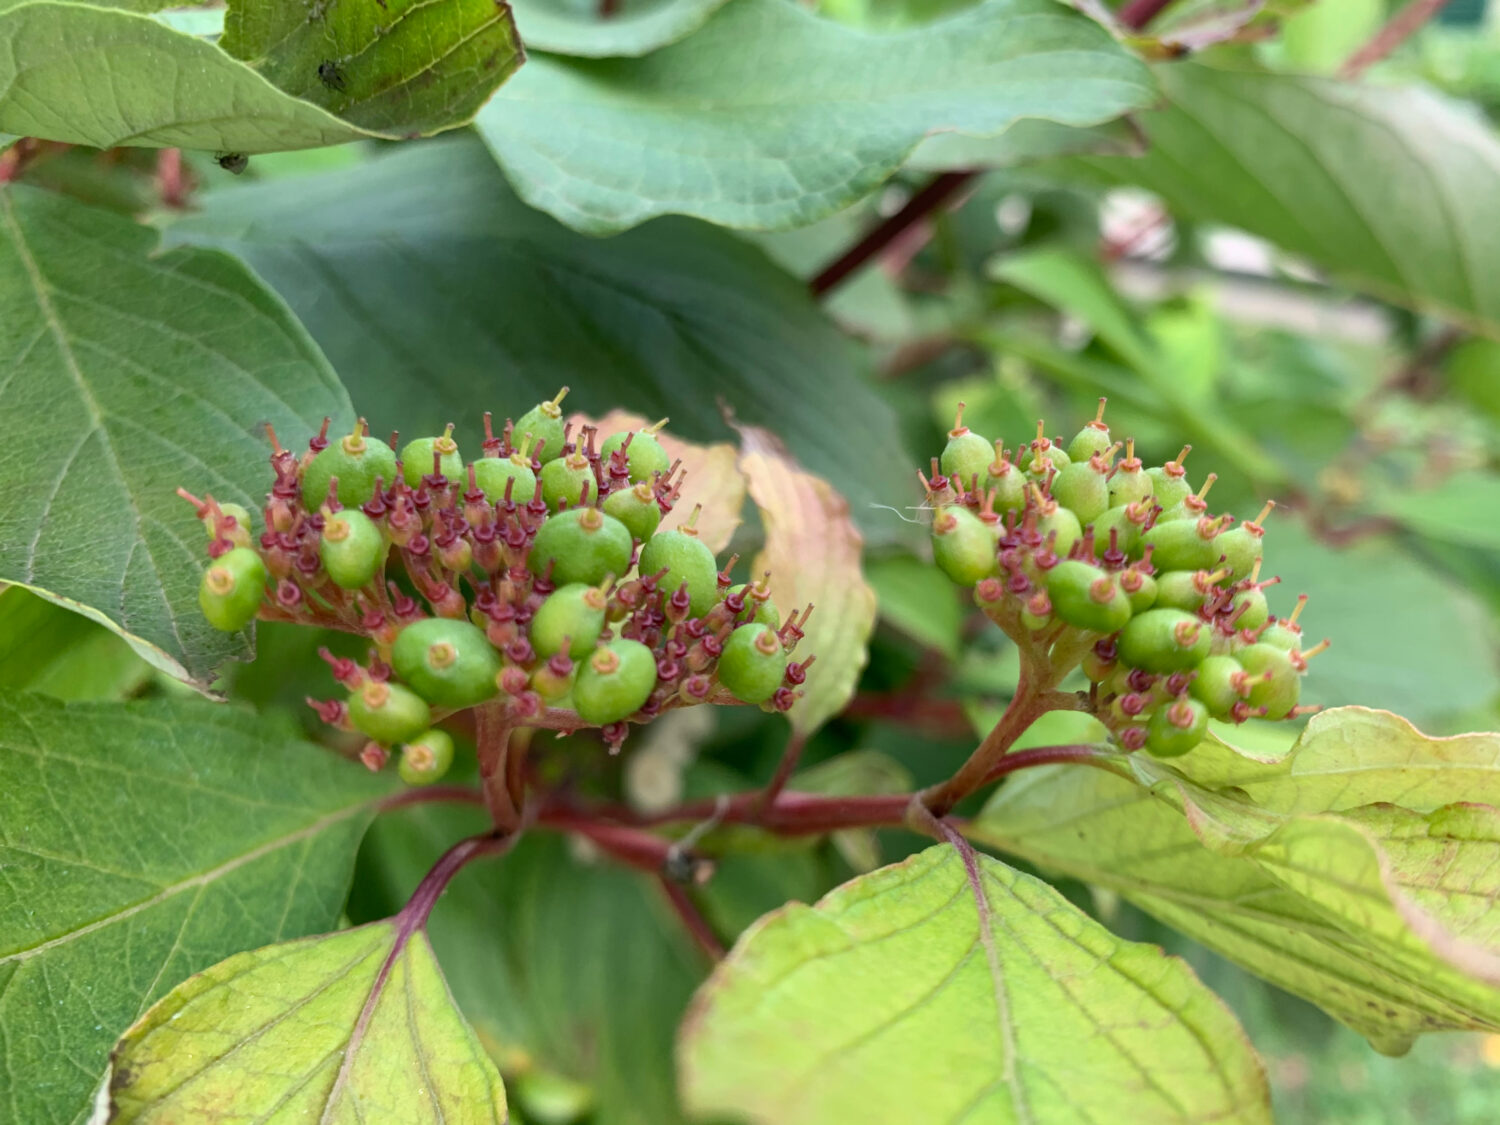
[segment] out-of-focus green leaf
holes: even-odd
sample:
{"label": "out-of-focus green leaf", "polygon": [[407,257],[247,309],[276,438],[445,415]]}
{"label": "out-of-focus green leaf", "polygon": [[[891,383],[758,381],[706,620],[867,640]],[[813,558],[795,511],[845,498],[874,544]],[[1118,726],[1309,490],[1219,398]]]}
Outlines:
{"label": "out-of-focus green leaf", "polygon": [[964,616],[957,591],[952,582],[934,567],[910,556],[891,556],[871,561],[867,568],[867,577],[876,594],[879,616],[906,635],[952,659],[958,657]]}
{"label": "out-of-focus green leaf", "polygon": [[264,423],[285,434],[313,434],[326,414],[352,423],[348,399],[327,362],[285,306],[240,263],[222,253],[189,247],[158,255],[154,233],[128,220],[18,185],[0,190],[0,474],[0,578],[23,585],[120,633],[143,658],[175,677],[207,684],[216,665],[249,651],[245,636],[218,633],[203,618],[196,599],[207,546],[192,507],[173,494],[178,486],[257,509],[268,489]]}
{"label": "out-of-focus green leaf", "polygon": [[975,137],[951,132],[935,133],[922,141],[905,163],[907,168],[929,171],[1006,168],[1056,157],[1086,154],[1130,155],[1141,150],[1141,135],[1134,125],[1123,119],[1089,127],[1070,127],[1046,120],[1029,119],[1018,122],[996,137]]}
{"label": "out-of-focus green leaf", "polygon": [[150,666],[118,635],[79,614],[73,613],[18,586],[0,587],[0,689],[28,690],[63,700],[104,700],[121,698],[143,684],[151,674]]}
{"label": "out-of-focus green leaf", "polygon": [[1278,42],[1290,70],[1307,73],[1332,74],[1369,40],[1385,21],[1388,7],[1380,0],[1317,0],[1286,18]]}
{"label": "out-of-focus green leaf", "polygon": [[607,14],[596,0],[515,0],[516,18],[524,42],[530,49],[584,57],[641,56],[668,45],[698,30],[726,0],[619,0]]}
{"label": "out-of-focus green leaf", "polygon": [[866,195],[892,174],[928,132],[945,131],[993,137],[1027,117],[1089,127],[1150,104],[1156,96],[1146,69],[1093,21],[1049,0],[992,0],[936,23],[880,36],[844,27],[781,0],[737,0],[719,10],[699,33],[642,59],[593,61],[538,55],[480,114],[476,124],[522,198],[576,229],[597,235],[622,230],[661,214],[684,214],[747,229],[783,229],[811,223]]}
{"label": "out-of-focus green leaf", "polygon": [[939,846],[845,884],[812,907],[791,903],[751,928],[701,989],[683,1026],[679,1049],[684,1097],[693,1111],[740,1115],[758,1123],[822,1125],[829,1122],[930,1123],[1037,1121],[1060,1125],[1098,1121],[1269,1123],[1271,1109],[1260,1064],[1229,1012],[1184,964],[1151,947],[1122,941],[1078,911],[1047,884],[983,856],[970,869],[951,846]]}
{"label": "out-of-focus green leaf", "polygon": [[617,405],[654,418],[670,415],[673,432],[691,440],[712,441],[729,437],[718,404],[722,398],[743,422],[772,427],[804,466],[835,483],[873,538],[887,543],[908,533],[907,525],[872,514],[871,503],[904,502],[912,487],[893,413],[863,381],[859,354],[818,311],[803,286],[732,235],[686,220],[667,220],[612,240],[585,239],[518,203],[479,144],[459,139],[404,149],[355,169],[290,181],[224,189],[210,197],[203,212],[168,229],[168,241],[213,242],[241,256],[289,302],[340,370],[375,431],[436,432],[453,420],[460,443],[476,441],[483,409],[516,417],[564,384],[574,388],[566,406],[597,413]]}
{"label": "out-of-focus green leaf", "polygon": [[1491,472],[1464,472],[1447,478],[1435,487],[1418,491],[1398,491],[1388,488],[1379,491],[1377,501],[1378,510],[1397,519],[1413,532],[1429,538],[1492,551],[1500,551],[1500,477]]}
{"label": "out-of-focus green leaf", "polygon": [[[908,793],[914,789],[914,780],[909,770],[887,755],[874,750],[852,750],[795,774],[787,785],[790,790],[838,795],[874,795]],[[851,829],[833,833],[830,838],[845,860],[856,872],[872,871],[881,864],[881,850],[877,833],[871,829]]]}

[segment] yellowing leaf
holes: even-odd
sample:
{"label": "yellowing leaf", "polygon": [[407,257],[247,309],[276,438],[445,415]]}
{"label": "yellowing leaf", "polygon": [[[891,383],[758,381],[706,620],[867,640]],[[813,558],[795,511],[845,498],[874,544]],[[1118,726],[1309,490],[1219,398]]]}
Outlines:
{"label": "yellowing leaf", "polygon": [[[717,554],[726,548],[739,524],[746,491],[745,481],[736,464],[737,453],[727,442],[704,445],[683,440],[664,430],[656,437],[670,458],[682,461],[684,473],[681,494],[672,512],[663,518],[661,529],[675,528],[683,524],[691,514],[695,505],[702,505],[702,511],[695,525],[702,541]],[[653,421],[624,410],[614,410],[596,420],[582,414],[571,415],[576,431],[579,423],[599,426],[601,439],[613,433],[639,430]]]}
{"label": "yellowing leaf", "polygon": [[681,1085],[690,1111],[742,1116],[759,1125],[1067,1125],[1110,1122],[1269,1124],[1268,1094],[1259,1063],[1230,1014],[1185,964],[1156,948],[1119,939],[1073,907],[1047,884],[981,855],[970,866],[946,844],[845,884],[813,907],[794,903],[764,917],[748,930],[698,993],[678,1040]]}
{"label": "yellowing leaf", "polygon": [[237,955],[180,984],[125,1034],[115,1051],[110,1089],[111,1125],[250,1121],[348,1123],[503,1125],[507,1118],[505,1095],[498,1071],[453,1003],[424,932],[405,933],[392,922],[380,922],[339,933],[271,946]]}
{"label": "yellowing leaf", "polygon": [[739,425],[742,442],[740,468],[749,482],[749,494],[759,509],[766,543],[752,565],[753,574],[770,570],[773,599],[784,615],[811,603],[815,608],[795,657],[802,660],[816,654],[817,660],[803,688],[804,694],[789,713],[794,729],[806,735],[841,710],[851,697],[868,658],[867,645],[876,617],[876,595],[862,573],[863,539],[852,520],[848,503],[827,481],[802,469],[772,433],[759,427]]}

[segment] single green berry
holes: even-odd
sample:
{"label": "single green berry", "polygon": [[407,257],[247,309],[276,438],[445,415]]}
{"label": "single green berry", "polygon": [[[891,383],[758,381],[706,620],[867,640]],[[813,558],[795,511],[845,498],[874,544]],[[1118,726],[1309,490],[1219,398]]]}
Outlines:
{"label": "single green berry", "polygon": [[[218,503],[219,514],[223,517],[233,518],[235,526],[229,534],[232,544],[237,547],[249,547],[252,541],[253,525],[251,514],[242,506],[232,502]],[[201,518],[208,538],[212,540],[219,536],[219,530],[210,508]]]}
{"label": "single green berry", "polygon": [[604,626],[607,598],[604,589],[574,582],[556,589],[539,606],[530,624],[530,641],[536,653],[545,659],[563,650],[566,641],[568,655],[574,659],[580,659],[593,651]]}
{"label": "single green berry", "polygon": [[1032,633],[1038,632],[1049,627],[1054,620],[1050,598],[1045,592],[1039,591],[1026,600],[1019,615],[1023,628]]}
{"label": "single green berry", "polygon": [[1102,456],[1112,445],[1108,426],[1102,421],[1107,400],[1101,396],[1096,418],[1084,426],[1069,444],[1066,451],[1068,456],[1073,463],[1083,462],[1095,456]]}
{"label": "single green berry", "polygon": [[1270,644],[1256,643],[1241,649],[1235,656],[1246,672],[1250,687],[1248,701],[1252,708],[1266,707],[1265,717],[1272,720],[1285,718],[1297,704],[1300,696],[1300,674],[1289,652]]}
{"label": "single green berry", "polygon": [[452,435],[453,426],[450,422],[441,436],[415,439],[403,447],[401,455],[404,477],[408,486],[414,489],[421,487],[423,478],[434,473],[434,462],[437,457],[441,474],[451,482],[463,479],[464,464]]}
{"label": "single green berry", "polygon": [[500,657],[482,630],[467,621],[442,618],[425,618],[405,626],[397,637],[392,652],[392,663],[399,676],[431,704],[458,708],[469,707],[488,699],[497,693],[496,677],[501,667]]}
{"label": "single green berry", "polygon": [[1263,558],[1264,521],[1275,506],[1275,501],[1268,501],[1255,520],[1245,522],[1222,533],[1216,543],[1236,581],[1249,576]]}
{"label": "single green berry", "polygon": [[425,785],[438,781],[449,771],[454,755],[454,747],[451,737],[442,730],[431,729],[406,743],[402,748],[398,771],[402,780],[412,785]]}
{"label": "single green berry", "polygon": [[775,630],[768,625],[753,623],[736,628],[725,643],[717,665],[718,679],[736,698],[745,703],[758,704],[770,699],[782,684],[788,661],[787,655]]}
{"label": "single green berry", "polygon": [[1030,471],[1037,460],[1043,458],[1051,462],[1053,470],[1060,472],[1071,464],[1071,459],[1062,447],[1051,441],[1044,433],[1044,421],[1039,419],[1037,425],[1037,437],[1018,452],[1017,467],[1024,471]]}
{"label": "single green berry", "polygon": [[344,589],[359,589],[369,584],[382,569],[387,551],[387,543],[378,525],[360,510],[347,508],[327,516],[319,544],[319,551],[324,569],[335,584]]}
{"label": "single green berry", "polygon": [[[617,433],[606,438],[601,446],[601,456],[607,466],[613,452],[625,447],[629,479],[633,483],[649,483],[656,474],[665,474],[671,466],[671,457],[661,445],[656,435],[668,420],[664,418],[653,425],[629,434]],[[630,439],[629,447],[624,446],[627,435]]]}
{"label": "single green berry", "polygon": [[570,389],[565,385],[552,400],[542,402],[523,415],[514,423],[512,433],[520,435],[530,434],[532,439],[531,452],[543,465],[562,456],[564,452],[565,436],[565,427],[562,417],[561,403]]}
{"label": "single green berry", "polygon": [[200,584],[199,603],[204,616],[214,628],[227,632],[236,632],[246,627],[255,617],[265,596],[267,573],[264,563],[255,551],[246,547],[235,547],[214,559],[204,573]]}
{"label": "single green berry", "polygon": [[985,485],[989,493],[993,510],[1001,514],[1011,511],[1022,511],[1025,507],[1028,493],[1026,475],[1006,455],[1001,443],[997,442],[995,446],[995,456],[986,470]]}
{"label": "single green berry", "polygon": [[353,432],[325,447],[304,467],[301,484],[303,506],[315,512],[326,501],[331,480],[337,476],[337,499],[346,508],[360,507],[369,502],[375,493],[377,479],[387,487],[395,483],[397,476],[397,458],[390,445],[369,436],[365,419],[360,419]]}
{"label": "single green berry", "polygon": [[576,712],[580,718],[591,725],[604,725],[620,721],[638,710],[650,696],[657,679],[656,656],[649,647],[634,640],[619,638],[598,646],[579,669],[573,691]]}
{"label": "single green berry", "polygon": [[592,507],[565,510],[549,516],[537,531],[529,557],[529,566],[534,573],[543,574],[551,565],[551,581],[557,586],[575,583],[600,586],[608,577],[622,577],[629,568],[633,547],[631,534],[620,521]]}
{"label": "single green berry", "polygon": [[1288,652],[1300,649],[1303,639],[1302,630],[1295,623],[1288,621],[1272,620],[1266,629],[1262,631],[1259,637],[1259,643],[1267,644]]}
{"label": "single green berry", "polygon": [[1112,544],[1127,557],[1139,557],[1144,524],[1150,514],[1150,500],[1117,508],[1113,506],[1093,521],[1094,535],[1094,555],[1102,558],[1110,549]]}
{"label": "single green berry", "polygon": [[591,501],[596,497],[598,486],[592,467],[587,457],[583,453],[575,452],[545,463],[540,474],[544,500],[549,510],[555,512],[565,507],[577,507],[582,501],[586,487]]}
{"label": "single green berry", "polygon": [[735,619],[741,623],[753,620],[757,623],[767,625],[774,629],[780,627],[781,617],[778,608],[770,597],[769,587],[764,578],[754,585],[740,584],[732,587],[726,592],[726,596],[741,593],[744,599],[744,607]]}
{"label": "single green berry", "polygon": [[1182,520],[1195,521],[1206,517],[1208,508],[1206,497],[1218,478],[1216,473],[1209,473],[1203,485],[1196,494],[1189,493],[1171,506],[1161,505],[1162,510],[1157,517],[1157,524]]}
{"label": "single green berry", "polygon": [[1177,699],[1169,705],[1158,709],[1149,719],[1145,748],[1151,755],[1161,758],[1175,757],[1188,753],[1202,741],[1206,734],[1209,714],[1203,703],[1193,699]]}
{"label": "single green berry", "polygon": [[626,489],[618,490],[607,495],[602,506],[604,513],[620,521],[635,539],[644,542],[650,539],[661,522],[662,513],[651,483],[643,482]]}
{"label": "single green berry", "polygon": [[966,508],[956,505],[943,508],[934,519],[931,535],[935,562],[950,579],[961,586],[972,586],[995,572],[998,565],[996,541],[990,528],[976,515]]}
{"label": "single green berry", "polygon": [[348,701],[349,720],[357,729],[376,741],[387,745],[401,742],[427,729],[431,723],[429,703],[415,692],[399,684],[367,679],[360,688],[350,693]]}
{"label": "single green berry", "polygon": [[1142,544],[1153,546],[1152,563],[1160,570],[1180,570],[1195,571],[1209,568],[1218,562],[1221,552],[1218,542],[1224,523],[1224,517],[1213,519],[1205,517],[1197,520],[1181,520],[1157,523],[1143,533]]}
{"label": "single green berry", "polygon": [[1073,547],[1082,537],[1082,527],[1078,518],[1072,511],[1050,500],[1045,500],[1039,510],[1036,526],[1038,533],[1046,540],[1052,536],[1052,550],[1060,557],[1066,557]]}
{"label": "single green berry", "polygon": [[1155,577],[1135,567],[1132,567],[1118,573],[1117,580],[1119,587],[1129,600],[1132,614],[1141,613],[1155,605],[1157,600],[1158,587]]}
{"label": "single green berry", "polygon": [[1192,492],[1182,461],[1191,450],[1192,445],[1185,445],[1174,460],[1167,462],[1162,466],[1149,468],[1146,473],[1152,480],[1154,501],[1165,510],[1170,509],[1183,502]]}
{"label": "single green berry", "polygon": [[1173,570],[1156,574],[1157,590],[1156,605],[1196,613],[1204,604],[1204,600],[1213,584],[1209,572],[1197,571]]}
{"label": "single green berry", "polygon": [[644,577],[656,574],[665,568],[666,574],[659,580],[659,588],[668,598],[686,583],[692,616],[700,617],[706,614],[718,600],[719,593],[717,584],[718,566],[713,554],[691,528],[657,532],[641,550],[638,571]]}
{"label": "single green berry", "polygon": [[1253,630],[1258,629],[1269,620],[1269,606],[1264,590],[1259,586],[1252,586],[1233,595],[1230,606],[1230,617],[1236,628]]}
{"label": "single green berry", "polygon": [[[473,463],[475,484],[492,504],[503,500],[509,485],[511,502],[523,505],[535,496],[537,478],[531,466],[530,448],[532,439],[528,436],[522,440],[522,444],[507,457],[485,457]],[[486,415],[486,427],[490,425]]]}
{"label": "single green berry", "polygon": [[1082,526],[1091,524],[1110,508],[1109,482],[1108,477],[1109,467],[1101,457],[1095,456],[1086,461],[1076,461],[1058,473],[1051,483],[1051,496],[1059,503],[1073,512]]}
{"label": "single green berry", "polygon": [[940,467],[943,473],[959,482],[964,488],[971,488],[976,481],[984,481],[993,457],[993,447],[990,441],[964,425],[962,419],[965,403],[960,402],[957,408],[954,426],[948,433],[948,440],[940,458]]}
{"label": "single green berry", "polygon": [[1142,461],[1134,455],[1134,442],[1132,438],[1126,442],[1126,456],[1116,467],[1109,483],[1110,503],[1112,507],[1120,507],[1145,500],[1153,495],[1153,481],[1144,470]]}
{"label": "single green berry", "polygon": [[1214,718],[1227,719],[1234,705],[1247,698],[1249,687],[1244,667],[1233,657],[1221,654],[1207,656],[1199,664],[1189,689],[1191,695],[1206,705]]}
{"label": "single green berry", "polygon": [[1170,608],[1154,608],[1132,617],[1121,633],[1119,640],[1119,660],[1124,665],[1153,673],[1164,674],[1191,669],[1209,654],[1212,638],[1210,627],[1193,614]]}
{"label": "single green berry", "polygon": [[1076,627],[1103,633],[1112,633],[1123,627],[1132,616],[1128,596],[1119,589],[1114,578],[1101,569],[1085,562],[1074,560],[1063,560],[1046,572],[1047,592],[1056,616],[1065,622]]}

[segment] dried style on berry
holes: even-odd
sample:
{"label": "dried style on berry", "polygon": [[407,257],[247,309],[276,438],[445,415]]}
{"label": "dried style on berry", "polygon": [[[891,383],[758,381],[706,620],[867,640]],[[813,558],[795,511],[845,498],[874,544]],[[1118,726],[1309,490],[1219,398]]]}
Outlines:
{"label": "dried style on berry", "polygon": [[791,661],[811,608],[782,620],[764,578],[737,585],[694,531],[698,510],[680,529],[656,532],[680,494],[685,469],[670,459],[656,436],[664,423],[614,435],[563,423],[560,405],[567,388],[496,432],[488,413],[480,457],[464,457],[451,432],[398,444],[373,437],[362,419],[349,434],[330,440],[327,421],[301,457],[282,447],[271,432],[273,483],[258,521],[240,507],[185,493],[208,532],[210,559],[199,598],[211,624],[233,632],[257,618],[335,628],[367,637],[372,644],[364,664],[324,654],[346,696],[312,704],[326,723],[370,738],[362,759],[374,769],[384,765],[400,745],[399,772],[414,785],[441,778],[452,759],[452,739],[432,725],[464,707],[494,708],[506,724],[570,731],[597,725],[617,750],[632,723],[697,703],[750,703],[785,712],[796,701],[810,661]]}
{"label": "dried style on berry", "polygon": [[[1162,466],[1148,467],[1135,454],[1134,441],[1112,442],[1101,398],[1099,413],[1064,448],[1039,421],[1036,437],[1012,450],[975,433],[962,423],[962,403],[946,447],[928,476],[918,473],[934,515],[931,531],[935,562],[957,584],[975,587],[975,601],[1017,644],[1042,654],[1057,676],[1079,664],[1093,684],[1086,703],[1125,748],[1167,757],[1185,753],[1203,739],[1210,719],[1238,723],[1254,718],[1281,719],[1309,711],[1297,703],[1308,660],[1329,646],[1328,640],[1304,649],[1298,620],[1305,596],[1285,620],[1272,616],[1265,591],[1278,579],[1260,580],[1268,503],[1255,519],[1242,522],[1208,510],[1213,474],[1194,492],[1184,463],[1191,446]],[[981,450],[993,452],[980,470]]]}

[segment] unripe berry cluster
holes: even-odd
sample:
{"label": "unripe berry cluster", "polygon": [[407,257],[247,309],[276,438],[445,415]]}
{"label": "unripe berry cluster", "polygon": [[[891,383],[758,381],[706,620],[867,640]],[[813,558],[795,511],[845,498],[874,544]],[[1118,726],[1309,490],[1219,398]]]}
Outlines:
{"label": "unripe berry cluster", "polygon": [[311,703],[327,723],[368,736],[365,761],[378,767],[392,745],[403,746],[402,775],[411,781],[434,781],[452,760],[452,741],[432,724],[452,711],[494,702],[509,723],[563,730],[597,725],[617,750],[631,722],[696,703],[754,703],[776,711],[791,708],[811,661],[790,661],[811,608],[782,620],[765,577],[737,586],[694,529],[698,511],[681,528],[658,530],[680,495],[685,471],[658,442],[659,425],[605,436],[592,426],[564,424],[560,403],[565,390],[496,433],[488,413],[481,458],[465,462],[449,429],[402,445],[372,437],[362,418],[350,434],[330,441],[325,425],[300,457],[271,438],[274,479],[257,538],[248,511],[187,494],[209,534],[211,560],[200,585],[200,604],[211,625],[233,632],[258,617],[334,627],[369,637],[373,645],[365,665],[325,654],[347,698]]}
{"label": "unripe berry cluster", "polygon": [[1011,451],[964,426],[962,405],[930,477],[918,473],[933,509],[932,542],[936,563],[956,583],[974,587],[976,603],[1017,643],[1044,655],[1058,674],[1080,661],[1092,684],[1091,707],[1124,747],[1168,757],[1186,752],[1203,739],[1210,718],[1238,723],[1253,717],[1282,719],[1299,713],[1300,680],[1309,659],[1328,646],[1327,640],[1304,650],[1298,618],[1306,599],[1284,620],[1271,616],[1265,592],[1277,579],[1260,580],[1268,502],[1257,518],[1240,523],[1207,507],[1213,474],[1195,492],[1183,464],[1190,446],[1164,465],[1148,468],[1134,453],[1133,441],[1112,441],[1100,411],[1068,444],[1047,437],[1039,421],[1036,438]]}

